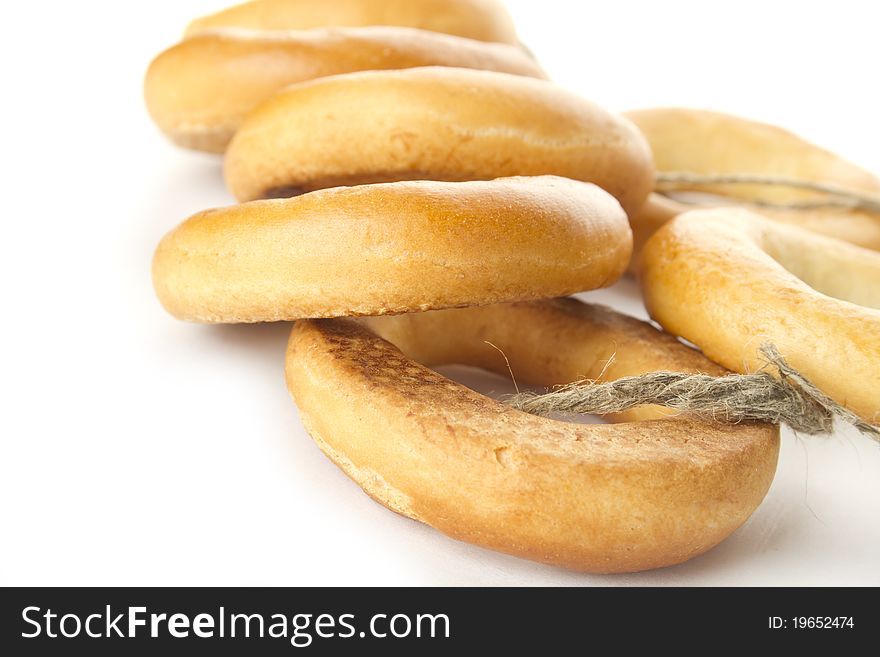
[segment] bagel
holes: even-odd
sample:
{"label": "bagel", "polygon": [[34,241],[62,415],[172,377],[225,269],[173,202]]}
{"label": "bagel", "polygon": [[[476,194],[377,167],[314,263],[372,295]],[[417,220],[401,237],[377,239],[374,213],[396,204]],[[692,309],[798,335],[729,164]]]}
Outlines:
{"label": "bagel", "polygon": [[483,69],[541,78],[546,77],[538,64],[520,48],[504,44],[483,42],[405,27],[363,27],[359,28],[332,28],[293,32],[262,32],[230,28],[203,32],[168,49],[152,62],[145,79],[145,98],[152,118],[172,141],[184,147],[218,153],[223,151],[249,111],[287,85],[329,75],[374,69],[398,69],[435,65]]}
{"label": "bagel", "polygon": [[609,285],[623,273],[631,255],[631,233],[624,213],[615,199],[594,185],[549,176],[505,179],[488,182],[449,183],[429,181],[390,183],[324,190],[289,199],[262,201],[197,214],[162,239],[154,257],[153,278],[160,301],[176,317],[199,322],[253,322],[350,315],[373,315],[558,296]]}
{"label": "bagel", "polygon": [[649,147],[633,124],[546,81],[493,72],[433,67],[394,71],[374,71],[335,76],[293,85],[259,106],[249,115],[227,149],[226,178],[230,190],[240,201],[299,193],[332,186],[416,179],[449,181],[486,180],[507,176],[552,174],[595,183],[615,196],[628,212],[641,206],[653,186],[654,173]]}
{"label": "bagel", "polygon": [[570,299],[564,299],[380,318],[303,321],[294,326],[287,353],[286,379],[305,427],[325,454],[372,497],[394,511],[427,524],[452,537],[517,556],[582,571],[610,573],[637,571],[680,563],[713,547],[741,525],[764,498],[774,475],[778,452],[778,426],[763,424],[720,425],[696,421],[685,416],[656,420],[663,414],[650,406],[621,414],[622,424],[573,424],[527,415],[452,382],[426,366],[450,363],[470,364],[508,376],[504,358],[487,341],[504,351],[519,381],[544,386],[605,374],[610,378],[664,369],[722,374],[721,368],[646,323]]}
{"label": "bagel", "polygon": [[755,371],[764,365],[756,352],[763,341],[773,342],[791,365],[838,402],[873,424],[880,416],[880,254],[792,226],[780,224],[744,210],[727,208],[686,212],[664,226],[644,246],[640,270],[646,308],[665,329],[696,344],[711,359],[734,371]]}
{"label": "bagel", "polygon": [[[658,172],[683,172],[699,175],[742,174],[793,178],[805,181],[832,184],[859,192],[880,193],[880,179],[869,172],[781,128],[721,113],[698,110],[663,108],[625,112],[625,116],[635,123],[650,143]],[[864,211],[835,208],[795,209],[761,208],[761,214],[780,222],[796,225],[814,232],[844,240],[863,247],[880,250],[880,216]],[[783,204],[817,200],[822,196],[817,192],[778,185],[721,184],[696,186],[681,183],[675,186],[678,191],[700,191],[719,196],[720,206],[732,202]],[[657,205],[648,203],[643,212],[631,213],[634,233],[640,235],[652,232],[652,222],[659,218]]]}
{"label": "bagel", "polygon": [[502,4],[496,0],[256,0],[234,6],[218,13],[197,19],[188,26],[186,34],[191,36],[207,29],[219,27],[242,27],[264,30],[298,30],[332,26],[346,26],[353,27],[377,25],[412,27],[479,40],[518,44],[513,21]]}

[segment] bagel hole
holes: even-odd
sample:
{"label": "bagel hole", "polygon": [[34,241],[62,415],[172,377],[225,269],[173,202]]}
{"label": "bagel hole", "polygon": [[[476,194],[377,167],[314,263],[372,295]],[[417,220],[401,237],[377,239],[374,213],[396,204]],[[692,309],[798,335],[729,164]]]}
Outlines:
{"label": "bagel hole", "polygon": [[[518,381],[516,386],[509,376],[505,377],[490,371],[476,367],[456,364],[437,366],[432,369],[442,375],[478,393],[502,402],[517,393],[517,385],[520,392],[532,392],[539,393],[546,392],[546,388],[527,386]],[[554,413],[550,415],[550,419],[578,424],[604,424],[608,423],[600,416],[592,415],[567,415]]]}

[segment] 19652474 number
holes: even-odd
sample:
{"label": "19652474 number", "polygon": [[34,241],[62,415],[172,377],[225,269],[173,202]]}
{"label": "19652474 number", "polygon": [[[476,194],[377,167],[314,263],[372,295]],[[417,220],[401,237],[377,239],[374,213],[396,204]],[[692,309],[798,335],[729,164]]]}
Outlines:
{"label": "19652474 number", "polygon": [[838,616],[831,617],[827,616],[801,616],[786,618],[775,616],[771,616],[768,620],[768,625],[769,629],[854,629],[854,617]]}

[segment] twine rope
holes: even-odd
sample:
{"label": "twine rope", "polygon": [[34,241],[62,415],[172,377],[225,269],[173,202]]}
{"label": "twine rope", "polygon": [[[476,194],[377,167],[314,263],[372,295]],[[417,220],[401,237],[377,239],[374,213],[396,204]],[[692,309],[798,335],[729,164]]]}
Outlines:
{"label": "twine rope", "polygon": [[[762,185],[805,190],[824,194],[826,198],[809,201],[777,202],[758,200],[748,200],[747,203],[755,206],[782,209],[808,210],[812,209],[833,208],[859,210],[880,215],[880,195],[863,192],[846,188],[833,184],[783,176],[748,174],[697,174],[686,172],[662,172],[657,174],[655,187],[657,191],[663,194],[682,190],[682,186],[693,187],[709,187],[719,185]],[[686,200],[681,202],[690,203]]]}
{"label": "twine rope", "polygon": [[604,382],[586,380],[558,387],[544,394],[518,393],[506,402],[518,410],[545,417],[553,413],[570,414],[603,414],[618,413],[641,405],[655,404],[695,415],[706,420],[727,423],[755,422],[784,423],[798,433],[810,435],[826,435],[832,433],[835,419],[839,419],[852,425],[864,434],[880,442],[880,428],[868,423],[826,395],[804,376],[788,364],[773,344],[764,342],[759,351],[777,371],[778,377],[764,370],[751,374],[733,374],[717,377],[701,374],[661,371]]}

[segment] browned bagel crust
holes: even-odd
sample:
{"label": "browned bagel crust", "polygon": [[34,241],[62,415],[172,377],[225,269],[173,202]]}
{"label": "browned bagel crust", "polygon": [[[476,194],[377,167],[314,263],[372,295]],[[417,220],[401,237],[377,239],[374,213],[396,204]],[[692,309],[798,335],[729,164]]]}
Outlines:
{"label": "browned bagel crust", "polygon": [[558,296],[612,284],[623,272],[631,254],[631,233],[624,213],[614,198],[594,185],[551,176],[465,183],[405,182],[325,190],[286,200],[262,201],[197,214],[167,235],[158,246],[152,267],[156,293],[169,312],[182,319],[205,322],[254,322],[354,315],[373,315]]}
{"label": "browned bagel crust", "polygon": [[[504,359],[486,340],[504,350],[520,383],[547,385],[600,374],[611,356],[615,357],[608,378],[661,369],[721,373],[716,365],[645,323],[572,300],[556,300],[371,319],[303,321],[294,326],[287,354],[287,381],[306,427],[323,451],[380,503],[461,540],[542,562],[590,572],[628,572],[677,564],[709,549],[739,527],[762,500],[774,475],[778,450],[778,428],[770,425],[719,426],[682,418],[605,425],[570,424],[523,414],[451,381],[411,359],[416,358],[430,365],[452,362],[472,364],[508,375]],[[626,420],[659,415],[649,409],[639,409]]]}
{"label": "browned bagel crust", "polygon": [[329,28],[304,31],[266,32],[230,28],[205,31],[166,50],[152,62],[145,80],[145,99],[152,118],[172,141],[184,147],[219,153],[223,151],[249,111],[281,89],[290,84],[332,75],[367,70],[399,69],[438,65],[489,70],[540,78],[546,77],[538,64],[518,46],[485,42],[404,27],[362,27],[358,28]]}
{"label": "browned bagel crust", "polygon": [[612,194],[628,212],[640,207],[653,186],[654,174],[649,146],[630,122],[545,81],[498,73],[451,68],[420,68],[400,71],[374,71],[335,76],[291,86],[264,103],[251,113],[229,146],[226,161],[226,180],[235,197],[243,201],[276,194],[287,195],[293,190],[306,191],[338,185],[416,179],[455,181],[484,180],[516,175],[556,175],[595,183]]}
{"label": "browned bagel crust", "polygon": [[335,26],[354,27],[376,25],[411,27],[479,40],[518,44],[513,21],[499,0],[256,0],[237,5],[215,14],[196,19],[187,27],[186,35],[192,36],[205,30],[220,27],[241,27],[264,30],[299,30]]}

